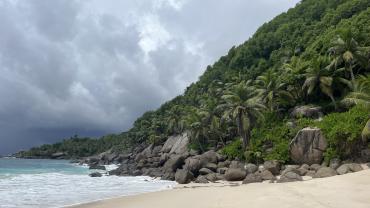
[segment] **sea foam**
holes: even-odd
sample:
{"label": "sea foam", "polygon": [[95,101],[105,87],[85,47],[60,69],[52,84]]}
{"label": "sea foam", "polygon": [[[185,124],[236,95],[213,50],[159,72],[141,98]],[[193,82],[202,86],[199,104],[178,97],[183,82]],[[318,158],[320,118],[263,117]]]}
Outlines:
{"label": "sea foam", "polygon": [[[149,177],[129,177],[107,176],[96,178],[81,174],[69,174],[57,172],[53,173],[27,174],[2,174],[0,178],[0,208],[45,208],[62,207],[77,204],[90,202],[104,199],[156,191],[172,188],[175,184],[174,182],[157,180]],[[113,166],[108,168],[113,168]]]}

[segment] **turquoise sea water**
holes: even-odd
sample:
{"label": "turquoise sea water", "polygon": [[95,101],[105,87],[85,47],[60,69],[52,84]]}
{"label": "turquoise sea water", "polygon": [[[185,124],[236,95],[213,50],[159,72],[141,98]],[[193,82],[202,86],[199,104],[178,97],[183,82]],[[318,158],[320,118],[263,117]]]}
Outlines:
{"label": "turquoise sea water", "polygon": [[[161,190],[170,188],[175,184],[174,182],[157,180],[146,177],[128,177],[106,176],[98,178],[92,178],[87,175],[92,172],[87,167],[69,163],[69,161],[59,160],[36,160],[14,159],[8,159],[0,158],[0,208],[45,208],[62,207],[70,205],[89,202],[98,200]],[[114,169],[114,166],[108,166],[107,169]]]}
{"label": "turquoise sea water", "polygon": [[30,174],[53,173],[58,173],[56,172],[67,174],[88,174],[89,170],[88,169],[78,165],[69,163],[69,161],[63,160],[50,160],[34,159],[30,160],[22,159],[9,158],[5,159],[6,158],[0,158],[0,175],[8,175],[13,174],[11,175],[22,174]]}

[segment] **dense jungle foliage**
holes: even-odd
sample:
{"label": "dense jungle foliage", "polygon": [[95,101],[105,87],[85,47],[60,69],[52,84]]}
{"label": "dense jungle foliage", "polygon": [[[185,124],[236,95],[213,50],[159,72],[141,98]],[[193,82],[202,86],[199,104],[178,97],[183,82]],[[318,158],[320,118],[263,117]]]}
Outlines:
{"label": "dense jungle foliage", "polygon": [[[277,159],[285,162],[289,161],[288,148],[289,142],[301,127],[314,126],[321,127],[330,144],[326,154],[327,158],[336,157],[349,157],[356,150],[355,146],[361,138],[361,132],[369,118],[370,92],[370,0],[303,0],[293,8],[260,27],[251,38],[239,46],[231,48],[228,53],[207,69],[197,82],[190,85],[183,94],[164,104],[158,110],[146,112],[142,117],[137,119],[130,130],[118,135],[110,135],[97,140],[73,138],[54,145],[45,145],[21,154],[38,156],[60,151],[67,152],[72,157],[80,157],[98,153],[112,148],[116,151],[127,150],[140,144],[161,143],[170,135],[188,131],[191,139],[191,148],[203,151],[212,148],[216,148],[229,157],[251,160],[257,162],[269,159]],[[290,118],[290,110],[296,106],[308,104],[322,106],[325,115],[321,122],[302,118],[295,121],[295,128],[286,125]]]}

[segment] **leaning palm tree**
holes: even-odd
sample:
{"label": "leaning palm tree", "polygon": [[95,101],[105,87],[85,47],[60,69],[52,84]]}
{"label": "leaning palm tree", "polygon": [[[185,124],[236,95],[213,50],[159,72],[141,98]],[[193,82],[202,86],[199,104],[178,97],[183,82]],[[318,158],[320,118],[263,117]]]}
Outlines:
{"label": "leaning palm tree", "polygon": [[330,71],[329,71],[325,62],[325,58],[320,57],[313,60],[311,65],[306,71],[305,76],[306,78],[304,83],[302,89],[307,89],[307,94],[310,95],[318,88],[320,89],[322,93],[328,96],[331,100],[336,110],[338,108],[337,107],[332,88],[333,82],[333,76],[331,76]]}
{"label": "leaning palm tree", "polygon": [[222,97],[226,102],[225,106],[226,110],[223,117],[231,117],[236,123],[238,130],[238,132],[242,139],[244,150],[248,147],[251,131],[255,125],[257,121],[257,119],[263,117],[262,110],[266,108],[261,102],[258,91],[254,87],[250,86],[250,82],[241,81],[240,83],[235,85],[228,89]]}
{"label": "leaning palm tree", "polygon": [[258,76],[256,81],[257,87],[261,94],[262,100],[269,108],[271,112],[277,109],[281,103],[286,103],[293,99],[293,97],[289,92],[284,89],[285,88],[285,84],[281,82],[277,74],[272,71],[273,70],[269,70],[260,76]]}
{"label": "leaning palm tree", "polygon": [[359,104],[370,106],[370,75],[365,76],[360,74],[351,87],[351,92],[348,93],[341,102],[344,105],[348,107],[353,106]]}
{"label": "leaning palm tree", "polygon": [[355,76],[353,71],[354,65],[358,63],[360,64],[366,62],[366,58],[364,56],[364,52],[363,48],[359,46],[358,42],[354,39],[352,32],[349,30],[345,30],[342,35],[337,37],[337,39],[333,42],[333,46],[329,50],[330,55],[334,57],[332,62],[331,65],[332,66],[336,68],[339,66],[344,65],[344,69],[350,73],[350,77],[352,82],[356,81],[355,80]]}

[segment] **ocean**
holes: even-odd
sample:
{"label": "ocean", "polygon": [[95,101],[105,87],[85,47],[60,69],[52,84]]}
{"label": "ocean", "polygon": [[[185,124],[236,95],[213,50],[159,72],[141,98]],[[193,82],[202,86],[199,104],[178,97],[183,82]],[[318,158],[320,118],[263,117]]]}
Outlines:
{"label": "ocean", "polygon": [[[172,188],[176,182],[158,180],[143,176],[137,177],[129,177],[107,176],[96,178],[89,177],[88,174],[94,172],[86,166],[81,166],[77,164],[72,164],[65,160],[48,160],[0,158],[0,208],[57,208],[72,205],[96,201],[98,200],[162,190]],[[107,166],[107,169],[114,169],[114,166]]]}

